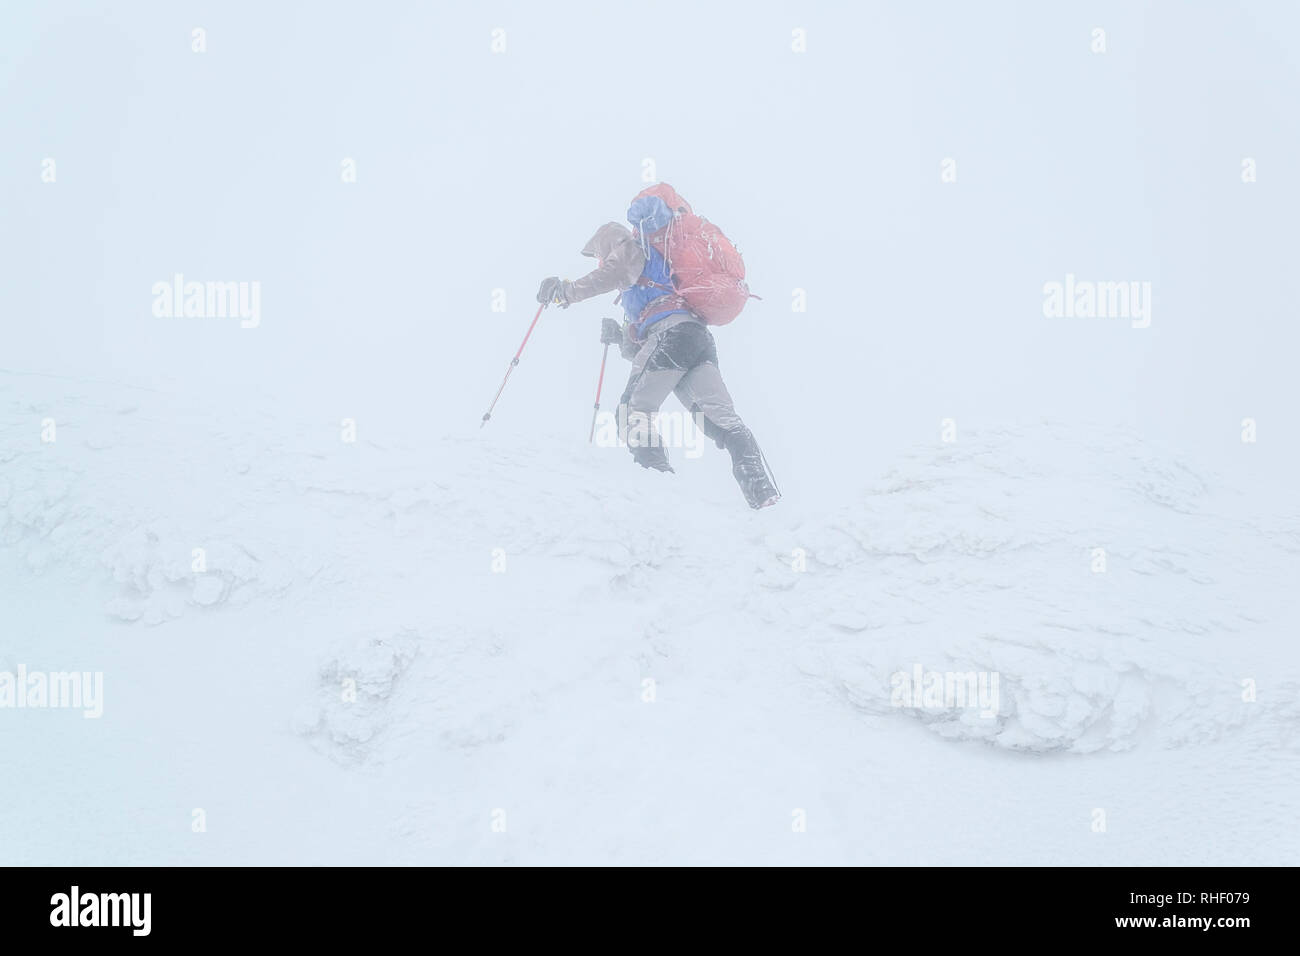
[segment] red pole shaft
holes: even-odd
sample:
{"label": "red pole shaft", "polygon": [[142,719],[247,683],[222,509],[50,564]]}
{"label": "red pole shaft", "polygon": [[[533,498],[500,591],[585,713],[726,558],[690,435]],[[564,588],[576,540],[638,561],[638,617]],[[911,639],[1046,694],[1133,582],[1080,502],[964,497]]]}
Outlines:
{"label": "red pole shaft", "polygon": [[600,406],[600,402],[603,385],[603,379],[605,371],[609,347],[607,342],[604,348],[596,393],[593,416],[589,438],[589,443],[594,442],[594,432]]}
{"label": "red pole shaft", "polygon": [[524,349],[528,340],[544,309],[550,303],[542,303],[535,314],[534,318],[530,324],[523,340],[519,348],[514,357],[512,364],[516,364]]}
{"label": "red pole shaft", "polygon": [[515,366],[519,363],[520,357],[544,308],[550,303],[541,303],[517,351],[511,361],[504,378],[488,410],[484,414],[481,421],[480,428],[484,427],[491,416],[492,412],[496,405]]}

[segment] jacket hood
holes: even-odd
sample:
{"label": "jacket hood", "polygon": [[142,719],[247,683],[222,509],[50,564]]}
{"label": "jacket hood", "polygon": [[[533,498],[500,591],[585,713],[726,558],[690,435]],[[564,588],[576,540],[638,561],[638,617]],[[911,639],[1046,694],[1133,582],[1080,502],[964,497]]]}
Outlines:
{"label": "jacket hood", "polygon": [[608,257],[610,253],[622,243],[632,240],[632,233],[628,228],[617,222],[610,222],[601,226],[582,249],[582,255],[603,260]]}

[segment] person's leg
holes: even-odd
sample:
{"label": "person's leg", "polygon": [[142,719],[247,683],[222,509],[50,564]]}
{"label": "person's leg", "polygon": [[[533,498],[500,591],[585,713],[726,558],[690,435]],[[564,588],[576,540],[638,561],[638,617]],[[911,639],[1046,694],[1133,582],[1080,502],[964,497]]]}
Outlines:
{"label": "person's leg", "polygon": [[654,418],[663,402],[697,361],[708,344],[708,332],[699,322],[691,321],[677,324],[660,333],[652,333],[636,356],[627,386],[620,401],[620,413],[624,416],[628,426],[626,438],[635,461],[645,467],[665,471],[672,471],[659,437]]}
{"label": "person's leg", "polygon": [[707,353],[707,360],[696,366],[681,378],[675,390],[680,401],[692,413],[705,435],[729,452],[733,465],[733,474],[750,507],[758,508],[778,497],[774,483],[765,466],[761,452],[752,434],[735,411],[734,404],[720,373],[710,335],[710,348]]}

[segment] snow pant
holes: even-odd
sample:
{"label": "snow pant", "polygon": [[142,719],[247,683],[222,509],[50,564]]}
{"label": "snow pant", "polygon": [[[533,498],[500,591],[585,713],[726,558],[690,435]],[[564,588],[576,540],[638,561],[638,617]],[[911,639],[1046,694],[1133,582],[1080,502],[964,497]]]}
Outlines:
{"label": "snow pant", "polygon": [[635,460],[644,467],[672,471],[655,427],[655,417],[670,392],[675,393],[706,436],[730,453],[734,476],[750,507],[758,508],[778,494],[754,437],[738,415],[719,371],[716,344],[707,326],[693,317],[686,317],[659,330],[653,328],[635,357],[627,386],[620,401],[622,415],[629,424],[628,443]]}

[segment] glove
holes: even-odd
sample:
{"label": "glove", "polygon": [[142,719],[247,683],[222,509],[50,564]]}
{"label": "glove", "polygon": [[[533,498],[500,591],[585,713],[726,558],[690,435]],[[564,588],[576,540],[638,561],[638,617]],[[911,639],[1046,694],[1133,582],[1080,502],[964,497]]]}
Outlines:
{"label": "glove", "polygon": [[641,348],[643,343],[636,340],[630,322],[625,321],[620,332],[621,338],[619,343],[620,353],[623,358],[630,361],[634,360]]}
{"label": "glove", "polygon": [[537,296],[537,302],[546,304],[554,302],[565,308],[569,306],[565,289],[566,283],[557,277],[548,277],[541,282]]}
{"label": "glove", "polygon": [[624,339],[624,333],[617,321],[611,318],[603,318],[602,321],[600,340],[602,344],[609,345],[621,345]]}

